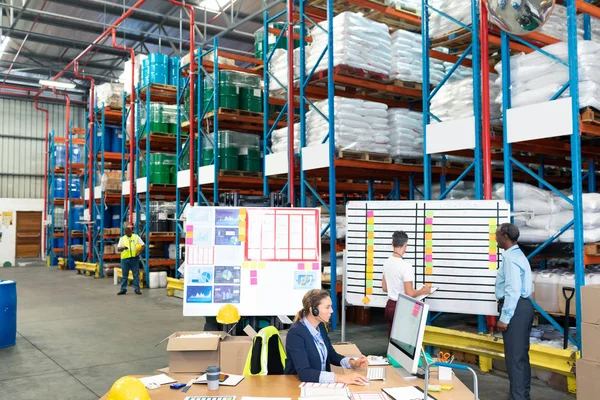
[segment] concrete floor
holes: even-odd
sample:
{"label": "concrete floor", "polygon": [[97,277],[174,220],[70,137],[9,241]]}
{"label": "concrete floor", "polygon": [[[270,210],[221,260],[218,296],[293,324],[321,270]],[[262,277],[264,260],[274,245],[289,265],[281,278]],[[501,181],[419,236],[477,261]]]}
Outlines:
{"label": "concrete floor", "polygon": [[[18,330],[17,345],[10,348],[0,349],[0,400],[15,400],[46,399],[77,400],[97,399],[108,391],[114,381],[123,375],[134,374],[152,374],[155,369],[168,366],[165,344],[155,345],[176,330],[199,330],[203,328],[204,318],[182,317],[181,299],[167,297],[164,290],[145,290],[143,296],[135,296],[131,290],[124,296],[116,296],[117,290],[110,279],[94,279],[80,275],[73,271],[59,271],[30,265],[22,268],[0,268],[0,279],[11,279],[17,281],[18,293]],[[386,327],[378,317],[370,327],[348,325],[347,340],[355,342],[365,354],[384,354],[386,350]],[[481,399],[507,400],[508,381],[505,373],[495,372],[490,374],[478,373]],[[548,387],[544,382],[534,379],[532,383],[532,400],[575,398]],[[468,386],[472,387],[471,378],[458,374]],[[333,341],[339,341],[339,331],[332,334]]]}

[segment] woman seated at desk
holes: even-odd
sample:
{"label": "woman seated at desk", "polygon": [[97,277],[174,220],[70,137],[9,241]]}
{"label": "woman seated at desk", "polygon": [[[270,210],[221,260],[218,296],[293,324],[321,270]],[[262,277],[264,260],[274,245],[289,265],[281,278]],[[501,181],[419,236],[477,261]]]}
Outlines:
{"label": "woman seated at desk", "polygon": [[338,354],[333,348],[325,327],[328,323],[333,312],[331,299],[328,291],[315,289],[307,292],[302,301],[303,308],[297,313],[294,323],[287,334],[286,343],[286,350],[287,356],[285,374],[297,374],[300,380],[304,382],[333,383],[333,382],[362,385],[369,382],[366,378],[358,373],[344,374],[334,374],[331,370],[330,364],[347,368],[362,368],[368,366],[368,360],[364,355],[360,355],[358,359],[352,359]]}

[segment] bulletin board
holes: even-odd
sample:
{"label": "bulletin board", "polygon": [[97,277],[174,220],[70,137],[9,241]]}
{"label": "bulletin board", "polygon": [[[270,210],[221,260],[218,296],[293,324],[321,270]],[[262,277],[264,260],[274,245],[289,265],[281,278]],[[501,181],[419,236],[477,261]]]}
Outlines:
{"label": "bulletin board", "polygon": [[495,280],[501,257],[495,238],[495,232],[500,224],[510,221],[510,207],[506,201],[485,201],[356,201],[347,203],[346,266],[345,298],[348,304],[375,307],[385,307],[388,297],[382,290],[383,262],[393,254],[392,235],[395,230],[405,231],[409,238],[407,250],[403,258],[413,266],[415,274],[415,286],[420,287],[427,283],[440,288],[425,300],[431,311],[484,315],[497,315],[497,304],[495,296]]}
{"label": "bulletin board", "polygon": [[215,316],[224,304],[234,304],[242,316],[260,316],[293,315],[302,307],[302,298],[307,291],[321,288],[320,210],[311,208],[247,208],[225,207],[194,207],[189,210],[185,223],[186,245],[184,279],[184,299],[183,312],[185,316]]}

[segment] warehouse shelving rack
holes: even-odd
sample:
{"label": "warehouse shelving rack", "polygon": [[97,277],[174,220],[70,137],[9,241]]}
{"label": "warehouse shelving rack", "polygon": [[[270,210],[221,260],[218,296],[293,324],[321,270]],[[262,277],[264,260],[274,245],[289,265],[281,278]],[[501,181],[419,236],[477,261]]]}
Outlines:
{"label": "warehouse shelving rack", "polygon": [[[166,135],[150,131],[150,118],[151,102],[155,101],[165,103],[170,105],[177,104],[177,88],[173,86],[150,84],[143,86],[137,84],[135,98],[135,106],[137,110],[135,117],[136,122],[135,133],[135,174],[136,178],[135,187],[135,195],[136,231],[145,243],[145,255],[140,259],[144,270],[146,279],[149,279],[150,267],[167,267],[171,268],[175,266],[175,260],[150,257],[150,248],[152,243],[159,243],[174,242],[175,237],[151,236],[150,227],[150,201],[174,201],[176,197],[176,186],[154,184],[150,183],[150,156],[152,152],[161,152],[173,154],[177,153],[176,144],[177,140],[176,135]],[[142,177],[140,173],[142,163],[145,163],[146,177]],[[144,228],[140,230],[141,215],[145,216]],[[143,111],[146,117],[144,123],[141,122],[141,115]]]}
{"label": "warehouse shelving rack", "polygon": [[[563,94],[567,88],[570,92],[572,127],[567,146],[555,139],[545,139],[546,142],[555,142],[563,145],[561,153],[548,149],[544,154],[570,157],[571,178],[569,183],[572,189],[572,199],[565,196],[545,178],[542,171],[533,171],[516,158],[513,154],[514,149],[522,143],[509,143],[506,118],[504,119],[503,134],[505,199],[513,204],[513,169],[516,167],[536,179],[541,186],[550,190],[573,206],[574,219],[567,224],[549,239],[528,255],[530,259],[542,253],[544,249],[570,228],[574,228],[574,245],[573,252],[574,260],[577,338],[568,337],[581,351],[581,286],[585,285],[585,263],[599,262],[600,257],[584,256],[583,217],[582,195],[584,190],[583,180],[588,179],[587,191],[592,192],[596,191],[595,158],[593,149],[582,147],[582,140],[600,136],[600,129],[596,126],[584,123],[581,119],[579,105],[579,82],[577,49],[578,45],[577,22],[577,13],[584,13],[584,40],[591,40],[590,15],[600,19],[600,8],[579,0],[566,0],[567,13],[568,55],[567,62],[560,60],[541,49],[539,45],[504,32],[501,33],[503,110],[505,116],[511,105],[509,53],[512,40],[530,48],[528,52],[537,51],[568,67],[569,71],[569,79],[564,85],[550,100],[555,100]],[[559,331],[563,332],[562,328],[546,313],[539,306],[535,305],[536,310],[555,326]],[[588,170],[582,177],[583,158],[588,157]]]}
{"label": "warehouse shelving rack", "polygon": [[48,179],[45,183],[48,195],[45,203],[46,214],[50,217],[45,225],[46,233],[46,248],[47,266],[53,266],[58,254],[62,254],[65,248],[54,248],[54,237],[56,222],[54,194],[55,182],[55,165],[56,161],[55,152],[55,132],[51,131],[49,135],[48,151],[49,153],[48,162],[46,166]]}

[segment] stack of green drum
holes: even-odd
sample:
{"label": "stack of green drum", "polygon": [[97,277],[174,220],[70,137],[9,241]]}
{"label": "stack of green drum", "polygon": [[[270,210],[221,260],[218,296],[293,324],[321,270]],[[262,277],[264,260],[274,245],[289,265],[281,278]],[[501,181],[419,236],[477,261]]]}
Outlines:
{"label": "stack of green drum", "polygon": [[150,173],[146,175],[146,163],[142,161],[141,170],[141,175],[149,177],[149,183],[154,184],[170,184],[174,182],[172,176],[175,170],[176,156],[172,154],[156,153],[150,153]]}
{"label": "stack of green drum", "polygon": [[[264,59],[264,53],[263,49],[264,39],[264,27],[257,30],[254,35],[255,41],[255,58],[262,60]],[[268,33],[268,40],[269,52],[274,48],[278,35],[273,33]],[[286,24],[283,22],[275,22],[269,24],[269,28],[281,30],[285,29]],[[287,50],[287,36],[283,36],[277,45],[277,48]],[[300,26],[294,26],[294,32],[299,38],[300,30]],[[294,48],[298,48],[300,44],[298,39],[294,39]]]}
{"label": "stack of green drum", "polygon": [[167,118],[164,117],[164,109],[165,105],[164,103],[152,102],[150,105],[150,112],[146,126],[150,133],[169,133],[169,126]]}
{"label": "stack of green drum", "polygon": [[[234,170],[254,172],[261,172],[261,166],[260,137],[254,134],[249,134],[230,131],[219,131],[219,169],[226,170]],[[203,142],[201,166],[212,165],[214,156],[214,134],[210,134]]]}
{"label": "stack of green drum", "polygon": [[241,78],[242,84],[241,82],[239,94],[240,109],[255,112],[262,112],[262,94],[260,76],[244,73]]}
{"label": "stack of green drum", "polygon": [[165,105],[163,106],[162,117],[163,122],[167,124],[168,133],[173,134],[177,133],[177,105]]}
{"label": "stack of green drum", "polygon": [[[225,70],[219,72],[219,108],[225,108],[245,110],[255,112],[262,112],[262,91],[261,87],[260,76],[242,72]],[[204,88],[204,107],[210,110],[214,108],[214,100],[211,100],[214,90],[214,85],[212,81],[206,81]]]}

